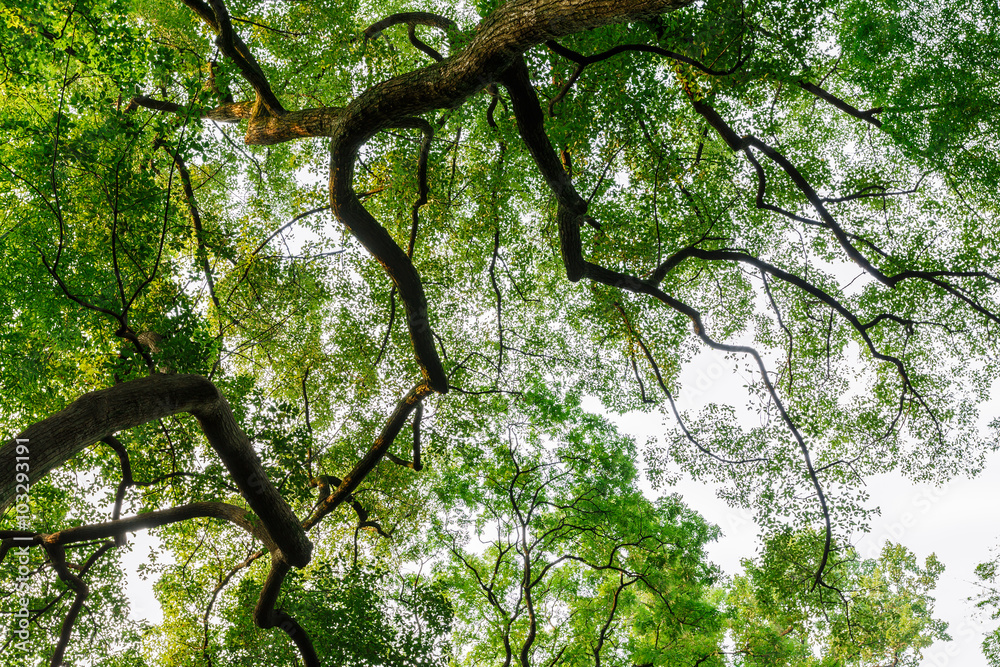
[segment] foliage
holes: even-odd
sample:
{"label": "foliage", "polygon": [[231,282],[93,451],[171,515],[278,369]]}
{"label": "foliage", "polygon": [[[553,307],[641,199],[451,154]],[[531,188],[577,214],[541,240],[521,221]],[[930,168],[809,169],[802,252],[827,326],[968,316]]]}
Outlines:
{"label": "foliage", "polygon": [[932,553],[921,568],[914,555],[901,545],[887,542],[879,558],[861,560],[850,545],[839,549],[824,586],[808,587],[822,548],[822,541],[816,533],[783,534],[768,538],[760,558],[744,562],[746,572],[734,580],[727,603],[731,611],[736,665],[869,665],[878,664],[921,665],[922,650],[936,640],[949,640],[944,624],[932,617],[934,600],[929,595],[944,568]]}
{"label": "foliage", "polygon": [[[975,573],[982,590],[973,600],[978,608],[982,610],[989,610],[992,620],[1000,618],[1000,591],[997,586],[997,560],[994,556],[994,560],[983,562],[976,566]],[[1000,664],[1000,627],[986,635],[982,643],[983,652],[988,662],[992,666]]]}
{"label": "foliage", "polygon": [[[453,599],[457,615],[456,637],[462,664],[473,665],[520,660],[520,664],[685,664],[718,652],[723,626],[710,592],[720,573],[707,560],[703,549],[719,532],[672,495],[650,502],[637,487],[633,444],[616,435],[606,422],[591,415],[569,414],[557,433],[534,432],[519,421],[509,424],[475,464],[480,471],[444,524],[451,558],[439,565],[438,577]],[[526,401],[531,408],[548,412],[562,408],[551,396],[535,395]]]}
{"label": "foliage", "polygon": [[[418,577],[393,576],[388,571],[372,566],[342,564],[339,572],[329,563],[323,563],[300,576],[293,577],[286,584],[287,608],[315,639],[317,651],[332,665],[415,667],[435,667],[447,664],[452,610],[440,589]],[[224,649],[219,658],[225,665],[261,665],[262,656],[267,656],[267,665],[297,664],[297,660],[284,638],[256,629],[243,610],[254,605],[260,584],[245,577],[235,592],[236,601],[227,613]]]}
{"label": "foliage", "polygon": [[[18,528],[32,533],[32,652],[50,662],[91,659],[113,664],[309,663],[304,634],[325,664],[479,664],[504,656],[524,664],[913,664],[929,640],[946,638],[928,597],[941,569],[896,545],[864,562],[847,546],[873,513],[860,481],[893,470],[924,481],[979,473],[998,440],[978,427],[981,406],[998,376],[1000,229],[997,225],[999,10],[983,0],[594,0],[584,10],[565,0],[261,3],[244,0],[25,0],[0,6],[0,423],[10,435],[52,418],[85,393],[166,376],[204,375],[225,396],[268,478],[309,532],[314,562],[279,577],[280,595],[264,596],[285,555],[260,538],[271,529],[250,515],[245,480],[232,475],[191,414],[165,414],[63,458],[51,473],[31,481],[29,529],[5,505],[0,570],[5,592],[17,584],[10,564]],[[165,617],[156,629],[125,624],[121,534],[64,544],[65,528],[203,505],[236,507],[233,521],[187,515],[152,528],[163,544],[149,565]],[[728,582],[704,554],[718,530],[665,488],[678,475],[692,476],[756,515],[766,546],[744,574]],[[594,410],[667,419],[666,438],[641,450]],[[700,401],[681,377],[708,350],[732,370]],[[278,605],[253,620],[255,597]],[[80,429],[112,411],[77,414]]]}

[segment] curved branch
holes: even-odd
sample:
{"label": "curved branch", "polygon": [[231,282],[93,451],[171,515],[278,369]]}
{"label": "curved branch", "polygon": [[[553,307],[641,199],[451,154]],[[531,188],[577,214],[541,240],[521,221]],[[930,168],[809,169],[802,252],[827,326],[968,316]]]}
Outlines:
{"label": "curved branch", "polygon": [[[122,471],[122,479],[116,492],[115,502],[112,514],[112,520],[118,520],[120,516],[125,494],[128,488],[135,485],[129,455],[127,450],[119,440],[113,436],[109,435],[101,440],[107,444],[114,450],[118,457]],[[121,546],[127,542],[126,534],[122,533],[114,536],[115,542],[115,546]]]}
{"label": "curved branch", "polygon": [[[27,428],[18,438],[31,443],[32,461],[29,478],[32,483],[91,444],[116,432],[167,416],[184,412],[192,413],[198,420],[203,431],[252,509],[260,518],[268,533],[293,565],[300,567],[308,563],[312,546],[290,507],[268,478],[249,440],[237,423],[227,402],[214,385],[204,377],[193,375],[156,374],[149,377],[123,383],[111,388],[86,394],[62,411]],[[0,482],[0,506],[7,506],[15,494],[14,461],[17,439],[11,439],[0,448]]]}
{"label": "curved branch", "polygon": [[591,64],[598,63],[624,53],[640,52],[658,55],[689,65],[711,76],[727,76],[737,71],[746,61],[752,53],[752,49],[748,49],[748,53],[741,58],[734,66],[726,70],[715,70],[698,61],[678,53],[657,46],[645,44],[624,44],[616,46],[602,53],[586,56],[550,40],[545,43],[552,51],[580,65],[581,69]]}
{"label": "curved branch", "polygon": [[[1000,314],[993,312],[943,278],[956,277],[982,277],[1000,285],[1000,277],[985,271],[938,271],[906,270],[890,275],[877,268],[851,241],[851,235],[844,230],[829,212],[821,199],[807,180],[785,156],[752,134],[740,138],[712,107],[692,98],[691,103],[697,112],[705,118],[734,151],[743,151],[758,173],[758,207],[768,209],[804,223],[822,226],[830,230],[847,256],[878,281],[892,289],[904,280],[917,279],[932,283],[968,305],[972,309],[989,320],[1000,323]],[[820,216],[821,222],[804,218],[763,202],[766,179],[762,168],[753,155],[751,149],[757,149],[781,168]]]}
{"label": "curved branch", "polygon": [[416,12],[402,12],[391,15],[373,24],[364,31],[363,36],[366,41],[376,38],[384,30],[395,25],[405,24],[411,27],[418,24],[437,28],[444,31],[454,30],[457,26],[454,21],[446,17],[429,12]]}
{"label": "curved branch", "polygon": [[797,443],[805,463],[808,476],[811,481],[819,501],[825,525],[826,539],[823,556],[814,578],[814,587],[822,583],[822,578],[832,547],[832,526],[830,513],[825,494],[812,460],[812,456],[803,436],[787,411],[772,382],[760,353],[754,348],[747,346],[726,344],[715,340],[706,333],[700,312],[685,303],[634,277],[604,268],[598,265],[585,262],[587,278],[624,290],[649,295],[690,319],[695,334],[710,348],[721,351],[748,355],[753,359],[758,369],[761,380],[768,394],[776,407],[781,418]]}
{"label": "curved branch", "polygon": [[[600,26],[640,19],[671,11],[690,4],[691,0],[591,0],[569,3],[558,0],[514,0],[504,4],[481,22],[465,48],[440,62],[400,75],[371,87],[330,118],[331,134],[337,137],[345,160],[336,164],[352,162],[360,146],[372,136],[383,130],[398,126],[401,120],[437,109],[453,108],[472,95],[490,86],[528,49],[556,38]],[[295,137],[283,131],[284,118],[270,118],[268,131],[248,133],[247,142],[265,144],[288,140]],[[322,116],[328,109],[312,110]],[[192,4],[202,0],[183,0]],[[298,134],[297,136],[331,136]],[[354,173],[344,171],[345,177]]]}
{"label": "curved branch", "polygon": [[288,635],[296,645],[303,659],[305,667],[320,667],[321,663],[316,653],[309,636],[297,621],[289,614],[283,610],[276,608],[277,598],[284,580],[290,568],[288,563],[279,553],[272,553],[271,567],[253,613],[254,622],[263,629],[278,627]]}
{"label": "curved branch", "polygon": [[416,48],[438,62],[442,61],[444,58],[437,50],[425,43],[416,36],[415,27],[414,23],[410,23],[408,27],[408,37],[411,44]]}
{"label": "curved branch", "polygon": [[[240,71],[241,75],[256,91],[258,104],[266,111],[265,115],[278,116],[284,115],[286,111],[277,98],[252,53],[232,26],[229,14],[222,0],[208,0],[208,5],[202,0],[182,0],[182,2],[194,11],[217,35],[216,44],[226,56],[230,58]],[[254,115],[258,115],[255,108]]]}
{"label": "curved branch", "polygon": [[417,471],[422,470],[423,466],[421,461],[420,426],[424,410],[422,402],[417,404],[412,424],[413,439],[412,446],[412,451],[413,461],[408,461],[394,455],[390,452],[386,451],[385,458],[397,465]]}
{"label": "curved branch", "polygon": [[[383,266],[393,283],[405,310],[415,357],[425,378],[433,390],[442,394],[447,392],[448,384],[442,363],[436,348],[427,310],[427,303],[421,279],[411,259],[362,204],[352,186],[355,160],[359,146],[346,145],[341,136],[332,140],[331,153],[330,202],[333,213]],[[421,119],[410,119],[405,123],[401,122],[396,125],[424,129],[427,123]],[[415,204],[413,211],[415,217],[420,206]]]}
{"label": "curved branch", "polygon": [[[891,315],[879,316],[867,323],[862,323],[856,315],[830,294],[798,276],[770,264],[747,253],[733,250],[708,250],[690,247],[676,253],[665,261],[653,274],[660,276],[662,266],[675,266],[689,256],[707,260],[730,260],[748,264],[767,274],[793,285],[824,303],[846,320],[857,332],[874,358],[891,364],[896,368],[903,385],[903,397],[908,392],[916,399],[934,424],[940,441],[944,442],[944,435],[939,421],[923,395],[914,385],[902,360],[895,356],[879,351],[867,331],[885,319],[892,319],[909,328],[918,323]],[[658,283],[647,281],[654,285]]]}
{"label": "curved branch", "polygon": [[[672,393],[667,386],[663,378],[659,367],[642,338],[634,328],[619,301],[614,304],[622,317],[628,330],[642,351],[653,372],[659,386],[667,398],[677,422],[688,441],[705,454],[722,463],[731,464],[765,463],[771,460],[765,457],[758,457],[746,459],[728,459],[720,456],[704,445],[691,433],[681,416]],[[645,391],[633,361],[633,368],[645,398]]]}
{"label": "curved branch", "polygon": [[579,225],[587,206],[581,199],[562,167],[544,129],[542,112],[536,94],[527,77],[527,69],[521,60],[504,78],[504,83],[511,95],[520,134],[557,199],[559,210],[560,243],[568,279],[574,282],[584,277],[623,290],[650,296],[690,319],[695,334],[712,349],[751,356],[758,368],[763,385],[797,444],[819,501],[826,531],[826,543],[822,559],[814,578],[814,587],[821,583],[832,546],[832,524],[825,494],[813,464],[810,451],[799,429],[788,413],[770,378],[762,358],[757,350],[748,346],[720,343],[707,334],[700,312],[676,298],[666,294],[652,283],[586,261],[582,254]]}
{"label": "curved branch", "polygon": [[543,117],[536,92],[531,84],[527,68],[522,58],[511,66],[502,79],[502,83],[509,93],[519,132],[533,158],[557,198],[557,219],[562,257],[568,278],[572,283],[580,280],[585,273],[580,236],[580,225],[587,211],[587,204],[577,192],[563,166],[562,162],[553,149],[545,132]]}
{"label": "curved branch", "polygon": [[[76,591],[74,599],[64,618],[60,633],[59,639],[56,644],[50,664],[54,667],[58,667],[63,664],[63,657],[71,636],[73,625],[89,594],[89,588],[82,578],[71,571],[65,560],[65,552],[61,545],[48,545],[46,549],[52,564],[59,576],[68,586]],[[109,541],[103,544],[88,560],[86,564],[81,568],[81,574],[85,573],[90,567],[95,562],[115,544]]]}
{"label": "curved branch", "polygon": [[246,509],[228,503],[201,501],[162,510],[157,510],[111,521],[70,528],[36,537],[36,542],[45,545],[55,545],[59,546],[100,539],[113,538],[124,533],[150,529],[196,518],[214,518],[224,520],[241,528],[254,537],[262,541],[270,552],[280,552],[280,547],[262,524],[257,523]]}

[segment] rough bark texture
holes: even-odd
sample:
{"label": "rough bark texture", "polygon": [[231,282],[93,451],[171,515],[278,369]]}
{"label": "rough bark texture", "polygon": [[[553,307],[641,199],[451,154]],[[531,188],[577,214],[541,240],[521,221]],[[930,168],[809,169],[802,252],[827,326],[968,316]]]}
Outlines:
{"label": "rough bark texture", "polygon": [[193,414],[199,421],[209,442],[219,455],[237,486],[268,532],[291,564],[300,567],[308,563],[312,546],[288,504],[269,480],[247,437],[237,424],[228,404],[212,383],[202,376],[157,374],[84,395],[64,410],[30,427],[0,448],[0,506],[7,507],[16,495],[15,463],[17,442],[27,445],[29,453],[29,479],[32,483],[88,446],[110,435],[156,419],[184,412]]}
{"label": "rough bark texture", "polygon": [[[516,0],[502,6],[480,24],[473,39],[462,51],[442,61],[388,80],[369,89],[344,108],[315,109],[309,112],[328,116],[316,126],[325,127],[332,122],[330,135],[323,132],[313,136],[336,136],[350,154],[373,134],[396,125],[400,119],[437,109],[453,107],[497,80],[518,57],[531,47],[559,37],[610,24],[652,17],[690,4],[690,0]],[[252,121],[247,136],[247,143],[271,144],[300,136],[283,128],[287,115],[275,118],[262,118]]]}
{"label": "rough bark texture", "polygon": [[336,107],[326,107],[290,112],[280,117],[260,117],[252,120],[248,126],[245,142],[251,145],[271,145],[299,138],[316,137],[333,137],[336,130],[337,122],[343,115],[343,109]]}

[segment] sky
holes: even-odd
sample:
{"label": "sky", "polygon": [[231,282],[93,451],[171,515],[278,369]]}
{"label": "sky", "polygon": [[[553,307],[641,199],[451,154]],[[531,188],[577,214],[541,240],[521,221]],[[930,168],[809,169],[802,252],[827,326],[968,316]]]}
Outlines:
{"label": "sky", "polygon": [[[876,558],[887,540],[901,543],[913,552],[920,564],[933,552],[945,566],[935,592],[935,616],[948,623],[952,642],[937,642],[925,651],[921,667],[988,667],[980,645],[984,635],[1000,625],[977,611],[968,598],[977,594],[974,567],[990,558],[991,550],[1000,543],[1000,505],[995,501],[1000,483],[1000,452],[992,453],[983,472],[976,479],[955,479],[941,486],[913,482],[899,475],[884,475],[867,479],[865,489],[870,495],[869,505],[881,507],[881,515],[873,518],[869,534],[856,536],[854,542],[862,558]],[[758,545],[757,528],[750,513],[730,506],[715,496],[715,488],[683,478],[670,490],[680,492],[688,505],[721,528],[724,536],[708,549],[709,557],[729,575],[741,573],[740,559],[755,555]],[[696,406],[708,397],[740,405],[743,400],[730,390],[734,385],[728,362],[709,350],[693,360],[681,375],[680,385],[687,388],[684,408]],[[658,414],[635,413],[613,420],[640,442],[651,436],[662,438],[667,429]],[[984,408],[980,428],[1000,414],[1000,381],[993,386],[992,399]]]}
{"label": "sky", "polygon": [[[983,635],[999,625],[977,611],[968,598],[976,594],[974,565],[987,560],[1000,538],[995,526],[1000,522],[1000,504],[995,503],[996,491],[1000,486],[1000,451],[991,456],[982,474],[974,479],[957,479],[941,486],[912,482],[898,475],[884,475],[866,480],[871,504],[881,507],[881,515],[873,519],[870,533],[856,537],[855,544],[862,558],[876,558],[886,540],[898,541],[910,549],[921,563],[933,552],[946,567],[935,592],[935,617],[948,622],[952,642],[939,642],[926,650],[921,667],[988,667],[980,646]],[[739,560],[755,555],[758,546],[757,527],[749,512],[731,507],[715,496],[715,488],[683,478],[666,492],[680,492],[686,503],[722,529],[723,537],[709,548],[709,557],[730,576],[743,571]],[[734,384],[726,362],[706,351],[686,368],[680,381],[686,386],[685,399],[693,401],[722,398]],[[133,617],[155,623],[161,619],[159,607],[152,594],[152,581],[143,581],[136,572],[138,565],[147,560],[149,548],[157,542],[145,532],[132,538],[133,550],[125,560]],[[651,437],[662,438],[667,429],[659,414],[636,413],[611,419],[640,443]],[[1000,415],[1000,386],[998,382],[984,411],[983,429],[992,416]],[[600,409],[596,402],[584,406],[593,410]]]}
{"label": "sky", "polygon": [[[902,543],[914,553],[920,563],[933,552],[946,567],[935,590],[935,616],[948,623],[952,642],[939,642],[926,650],[920,667],[988,667],[980,645],[984,635],[1000,625],[977,611],[969,598],[977,593],[974,571],[976,564],[988,560],[994,547],[1000,545],[1000,531],[992,527],[1000,523],[1000,504],[996,503],[996,489],[1000,488],[1000,451],[991,454],[983,472],[976,479],[955,479],[941,486],[914,482],[899,475],[885,475],[867,479],[865,489],[870,495],[869,506],[881,507],[881,515],[873,518],[870,533],[856,536],[854,542],[862,558],[877,558],[886,540]],[[754,556],[758,547],[758,529],[750,513],[730,506],[716,496],[714,487],[682,477],[667,493],[680,492],[688,505],[721,528],[724,536],[709,548],[709,557],[730,576],[742,572],[741,559]],[[738,389],[749,380],[734,376],[734,364],[708,349],[685,366],[679,381],[683,394],[677,398],[679,410],[699,409],[711,399],[743,408],[747,397]],[[138,565],[148,561],[148,553],[158,542],[146,532],[132,537],[133,550],[125,559],[133,618],[157,622],[162,618],[152,591],[152,580],[143,581],[136,572]],[[665,425],[660,414],[633,413],[622,417],[608,416],[641,444],[651,437],[662,438],[673,429],[673,418]],[[993,386],[992,399],[984,408],[980,426],[984,431],[989,421],[1000,416],[1000,381]],[[839,277],[841,284],[862,288],[854,266],[822,265]],[[314,236],[306,229],[294,229],[284,234],[295,248]],[[583,403],[587,410],[606,413],[596,400]]]}

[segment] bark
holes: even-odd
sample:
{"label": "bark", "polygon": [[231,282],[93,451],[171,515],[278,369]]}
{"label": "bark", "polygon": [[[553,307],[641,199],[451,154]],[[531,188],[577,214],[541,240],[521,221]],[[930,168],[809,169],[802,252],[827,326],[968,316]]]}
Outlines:
{"label": "bark", "polygon": [[427,302],[420,277],[411,259],[361,203],[353,189],[353,169],[358,147],[350,148],[334,138],[331,153],[330,199],[332,212],[379,262],[391,279],[404,306],[415,356],[422,373],[432,390],[442,394],[447,392],[448,382],[442,363],[436,349],[428,313]]}
{"label": "bark", "polygon": [[[497,81],[506,69],[526,50],[549,40],[605,25],[652,17],[690,4],[691,0],[515,0],[504,5],[481,22],[468,46],[460,52],[441,61],[383,82],[367,90],[345,108],[313,109],[315,127],[330,127],[331,135],[324,133],[311,136],[337,136],[352,156],[364,141],[379,131],[392,127],[401,119],[437,109],[455,107],[470,96]],[[273,144],[299,136],[286,130],[288,115],[253,120],[247,135],[247,143]]]}
{"label": "bark", "polygon": [[[233,102],[224,104],[212,109],[203,110],[196,116],[220,122],[233,123],[251,118],[254,104],[251,100],[243,102]],[[137,96],[132,98],[130,102],[125,109],[123,113],[131,113],[140,107],[152,110],[168,112],[178,114],[186,114],[194,110],[173,102],[165,101],[145,96]]]}
{"label": "bark", "polygon": [[245,139],[246,143],[252,145],[271,145],[295,139],[313,137],[333,137],[336,131],[337,121],[343,116],[343,109],[336,107],[306,109],[287,113],[280,117],[262,117],[254,119],[249,125]]}
{"label": "bark", "polygon": [[446,17],[428,12],[403,12],[394,14],[371,25],[364,33],[364,39],[369,40],[374,39],[384,30],[394,25],[405,24],[411,27],[416,24],[425,25],[447,31],[456,28],[455,22]]}
{"label": "bark", "polygon": [[266,629],[277,627],[286,633],[300,651],[305,667],[320,667],[321,663],[310,638],[294,617],[276,606],[283,582],[289,570],[288,564],[277,554],[272,554],[272,561],[270,570],[253,613],[254,622],[259,627]]}
{"label": "bark", "polygon": [[227,521],[239,527],[260,540],[273,552],[278,548],[263,527],[245,509],[230,504],[218,502],[194,502],[186,505],[144,513],[122,519],[70,528],[40,536],[40,542],[44,544],[64,546],[76,543],[108,538],[114,538],[129,532],[136,532],[196,518],[214,518]]}
{"label": "bark", "polygon": [[559,232],[561,253],[568,279],[572,282],[579,281],[586,273],[579,228],[587,210],[587,204],[577,192],[560,159],[552,147],[544,128],[544,119],[535,89],[531,84],[528,71],[523,59],[519,59],[504,75],[502,83],[509,93],[519,132],[540,171],[545,178],[557,200],[557,223]]}
{"label": "bark", "polygon": [[275,95],[269,83],[251,51],[238,34],[233,30],[228,12],[222,0],[210,0],[206,3],[201,0],[181,0],[185,4],[201,18],[217,36],[215,43],[226,56],[236,64],[242,76],[255,90],[257,96],[252,116],[266,115],[279,116],[287,113]]}
{"label": "bark", "polygon": [[0,447],[0,507],[7,507],[25,487],[16,483],[17,444],[28,447],[29,483],[34,482],[90,445],[117,432],[168,416],[184,412],[193,414],[198,420],[209,442],[216,451],[249,505],[260,518],[264,527],[290,564],[301,567],[308,563],[312,546],[292,510],[268,478],[247,437],[236,422],[228,404],[212,383],[201,376],[158,374],[84,395],[64,410],[27,428],[24,432]]}

